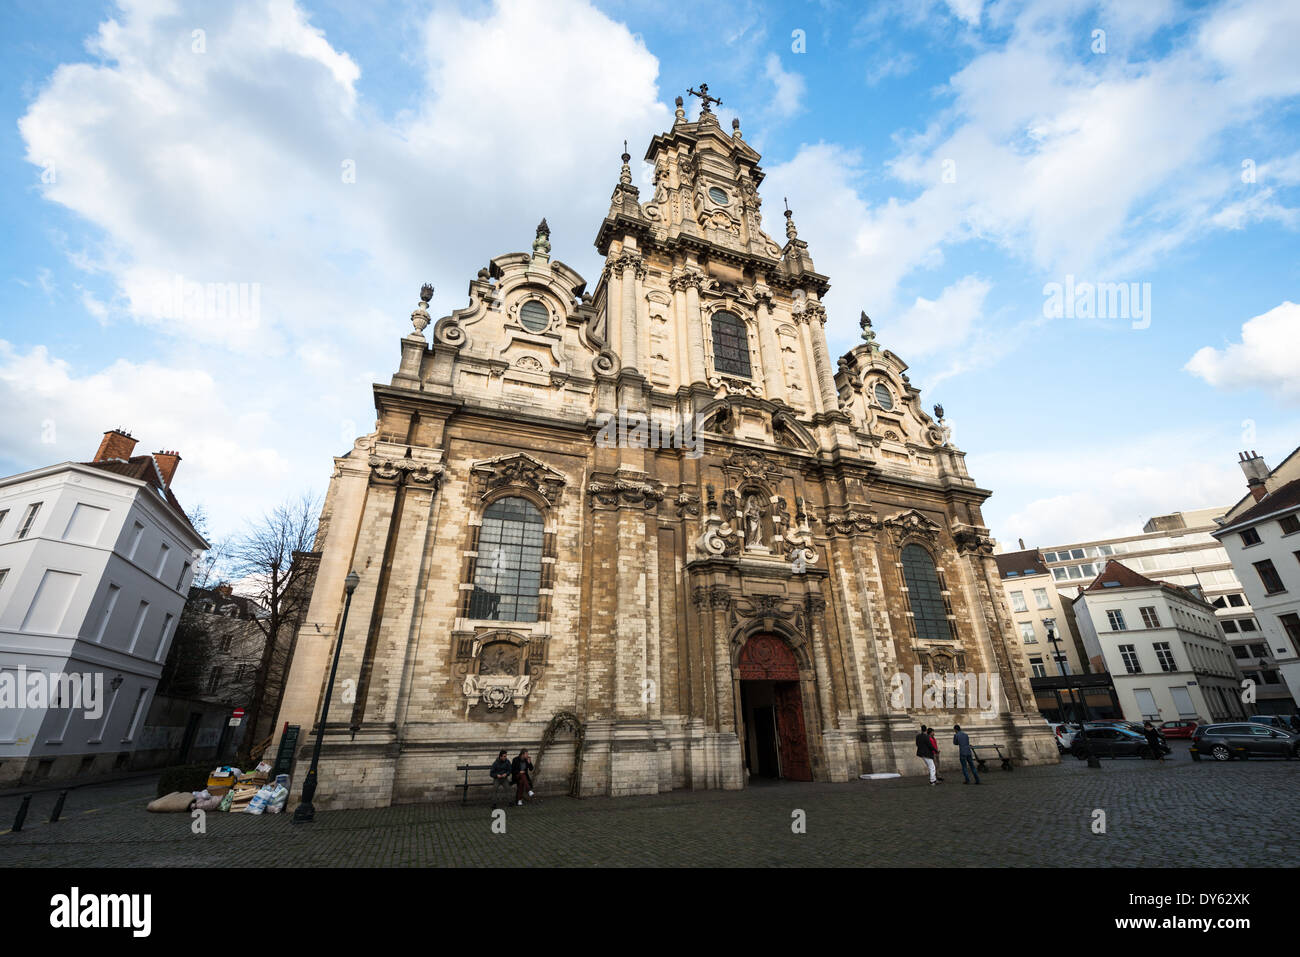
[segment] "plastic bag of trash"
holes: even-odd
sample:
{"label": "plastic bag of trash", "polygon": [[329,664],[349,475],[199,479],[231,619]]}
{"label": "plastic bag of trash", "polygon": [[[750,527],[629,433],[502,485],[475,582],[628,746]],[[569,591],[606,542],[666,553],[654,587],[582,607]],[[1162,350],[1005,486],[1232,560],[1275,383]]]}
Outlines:
{"label": "plastic bag of trash", "polygon": [[195,801],[194,795],[189,792],[178,792],[168,794],[154,800],[147,805],[147,810],[151,812],[188,812]]}
{"label": "plastic bag of trash", "polygon": [[247,813],[257,815],[263,814],[272,798],[274,789],[268,785],[261,788],[250,801],[247,808]]}

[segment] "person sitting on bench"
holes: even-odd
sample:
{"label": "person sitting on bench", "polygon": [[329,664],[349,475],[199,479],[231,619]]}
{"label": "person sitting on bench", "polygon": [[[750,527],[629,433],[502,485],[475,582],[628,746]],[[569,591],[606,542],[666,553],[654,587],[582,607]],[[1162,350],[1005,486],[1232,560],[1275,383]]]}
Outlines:
{"label": "person sitting on bench", "polygon": [[512,769],[512,764],[507,755],[507,751],[503,748],[499,753],[497,758],[490,768],[490,774],[494,783],[492,807],[495,809],[504,794],[504,803],[508,805],[510,801],[509,794],[509,788]]}

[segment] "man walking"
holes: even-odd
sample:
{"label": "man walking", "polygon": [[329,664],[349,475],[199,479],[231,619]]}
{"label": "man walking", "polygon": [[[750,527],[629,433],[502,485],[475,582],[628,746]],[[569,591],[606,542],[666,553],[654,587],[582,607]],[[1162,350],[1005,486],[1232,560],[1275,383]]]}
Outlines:
{"label": "man walking", "polygon": [[1157,757],[1163,763],[1165,759],[1164,754],[1164,748],[1160,739],[1159,733],[1150,720],[1145,720],[1143,727],[1143,732],[1153,757]]}
{"label": "man walking", "polygon": [[503,748],[489,770],[494,785],[492,807],[498,807],[498,802],[504,799],[505,804],[509,804],[509,787],[512,770],[512,764],[507,755],[507,751]]}
{"label": "man walking", "polygon": [[936,768],[934,760],[934,751],[929,734],[929,729],[922,724],[921,731],[916,736],[917,756],[922,759],[928,771],[931,785],[937,785]]}
{"label": "man walking", "polygon": [[954,731],[953,744],[958,748],[959,754],[960,768],[963,775],[964,784],[970,784],[970,779],[967,772],[968,767],[976,785],[981,783],[975,764],[973,753],[967,733],[962,730],[959,725],[954,725]]}

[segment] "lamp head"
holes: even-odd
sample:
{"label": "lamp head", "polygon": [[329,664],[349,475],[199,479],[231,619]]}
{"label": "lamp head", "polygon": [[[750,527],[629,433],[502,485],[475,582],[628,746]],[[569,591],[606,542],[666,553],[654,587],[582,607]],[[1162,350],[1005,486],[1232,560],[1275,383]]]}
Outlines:
{"label": "lamp head", "polygon": [[347,594],[350,595],[354,592],[359,583],[360,579],[358,575],[355,571],[350,571],[345,580],[345,589]]}

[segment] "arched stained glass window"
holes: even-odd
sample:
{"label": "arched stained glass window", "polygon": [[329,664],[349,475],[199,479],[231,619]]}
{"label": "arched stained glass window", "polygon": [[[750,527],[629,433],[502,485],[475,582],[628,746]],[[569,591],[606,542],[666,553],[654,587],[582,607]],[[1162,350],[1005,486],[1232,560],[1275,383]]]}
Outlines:
{"label": "arched stained glass window", "polygon": [[543,550],[543,519],[539,510],[527,500],[519,497],[509,497],[494,502],[484,512],[479,536],[472,591],[469,604],[468,618],[526,622],[537,621]]}
{"label": "arched stained glass window", "polygon": [[732,313],[723,311],[713,314],[711,321],[715,371],[726,374],[750,378],[752,374],[746,329],[743,321]]}
{"label": "arched stained glass window", "polygon": [[919,545],[911,544],[904,547],[901,554],[904,575],[917,638],[921,640],[952,640],[954,636],[947,616],[949,607],[942,594],[943,589],[938,572],[929,553]]}

